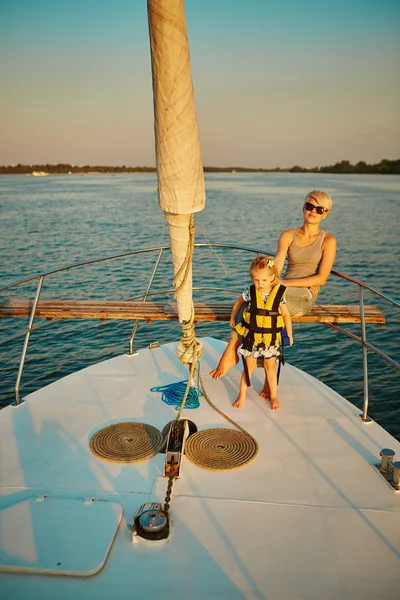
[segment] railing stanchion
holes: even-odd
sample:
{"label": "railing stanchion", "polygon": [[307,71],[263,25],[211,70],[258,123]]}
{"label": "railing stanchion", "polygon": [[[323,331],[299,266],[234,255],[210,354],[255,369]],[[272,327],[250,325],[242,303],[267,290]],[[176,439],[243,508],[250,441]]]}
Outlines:
{"label": "railing stanchion", "polygon": [[17,405],[20,403],[19,389],[27,351],[29,341],[32,329],[38,303],[44,279],[43,274],[39,279],[35,297],[32,308],[29,320],[28,329],[26,333],[22,352],[19,367],[15,388],[15,401]]}
{"label": "railing stanchion", "polygon": [[361,330],[362,352],[363,376],[363,387],[364,397],[363,410],[361,418],[364,422],[370,422],[371,420],[368,416],[369,391],[368,390],[368,362],[366,340],[366,331],[364,309],[364,299],[363,290],[362,286],[359,286],[359,294],[360,316]]}
{"label": "railing stanchion", "polygon": [[[143,297],[143,303],[147,298],[149,293],[159,264],[163,253],[163,248],[159,248],[159,252],[149,283],[146,291]],[[129,355],[133,355],[133,344],[134,340],[139,324],[140,320],[137,319],[133,328],[129,344]]]}

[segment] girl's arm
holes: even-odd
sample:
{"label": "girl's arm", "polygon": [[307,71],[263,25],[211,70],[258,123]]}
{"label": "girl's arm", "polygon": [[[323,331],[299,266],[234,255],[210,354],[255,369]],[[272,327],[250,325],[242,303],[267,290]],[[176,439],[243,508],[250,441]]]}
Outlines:
{"label": "girl's arm", "polygon": [[336,254],[336,239],[334,236],[327,234],[324,241],[323,253],[317,274],[303,278],[278,280],[277,281],[288,287],[304,287],[323,286],[326,282],[333,266]]}
{"label": "girl's arm", "polygon": [[232,328],[234,328],[236,324],[235,321],[235,317],[238,311],[241,307],[245,301],[242,295],[235,301],[235,302],[232,309],[229,323]]}
{"label": "girl's arm", "polygon": [[288,335],[290,339],[290,347],[293,343],[292,322],[292,321],[288,308],[286,304],[281,304],[283,305],[280,305],[281,314],[282,314],[285,325],[286,330]]}

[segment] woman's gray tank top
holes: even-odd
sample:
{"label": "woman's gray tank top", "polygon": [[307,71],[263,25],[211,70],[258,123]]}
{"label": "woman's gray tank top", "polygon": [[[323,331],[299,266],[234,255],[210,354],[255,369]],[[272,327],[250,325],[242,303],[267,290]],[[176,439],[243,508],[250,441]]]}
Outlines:
{"label": "woman's gray tank top", "polygon": [[[311,245],[304,247],[297,246],[296,237],[297,230],[293,230],[293,234],[292,241],[288,249],[288,264],[284,279],[296,279],[314,275],[318,272],[319,265],[322,258],[322,246],[325,235],[325,231],[321,230],[317,238]],[[319,287],[316,286],[311,289],[317,294],[319,293]]]}

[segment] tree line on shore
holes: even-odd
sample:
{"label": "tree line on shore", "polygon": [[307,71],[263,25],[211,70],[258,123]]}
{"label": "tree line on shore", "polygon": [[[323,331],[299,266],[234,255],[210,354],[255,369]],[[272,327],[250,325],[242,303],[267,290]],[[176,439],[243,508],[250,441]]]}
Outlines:
{"label": "tree line on shore", "polygon": [[[394,160],[383,159],[378,163],[374,164],[370,164],[360,161],[353,165],[349,161],[344,160],[333,165],[308,168],[309,167],[294,166],[290,168],[270,168],[224,167],[204,167],[204,172],[228,172],[232,173],[247,172],[264,172],[311,173],[370,174],[400,174],[400,159]],[[52,174],[117,173],[152,173],[156,171],[155,167],[139,166],[134,167],[120,166],[95,166],[83,165],[79,166],[59,163],[55,165],[47,164],[24,165],[20,164],[4,166],[0,166],[0,174],[30,174],[33,172],[42,172]]]}

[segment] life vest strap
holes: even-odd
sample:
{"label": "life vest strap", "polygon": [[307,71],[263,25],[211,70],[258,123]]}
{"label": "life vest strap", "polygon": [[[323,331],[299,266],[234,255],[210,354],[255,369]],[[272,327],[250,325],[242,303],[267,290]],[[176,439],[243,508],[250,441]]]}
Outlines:
{"label": "life vest strap", "polygon": [[247,387],[251,387],[251,383],[248,368],[248,366],[245,358],[242,354],[242,359],[244,372],[246,381]]}
{"label": "life vest strap", "polygon": [[[273,327],[265,328],[256,326],[250,330],[254,333],[258,333],[263,334],[275,332],[275,333],[279,333],[282,331],[283,327]],[[240,324],[247,328],[248,324],[244,321],[243,320]],[[270,344],[273,345],[275,344]]]}
{"label": "life vest strap", "polygon": [[279,311],[275,311],[266,309],[256,308],[255,311],[257,316],[278,316],[282,313],[279,313]]}

